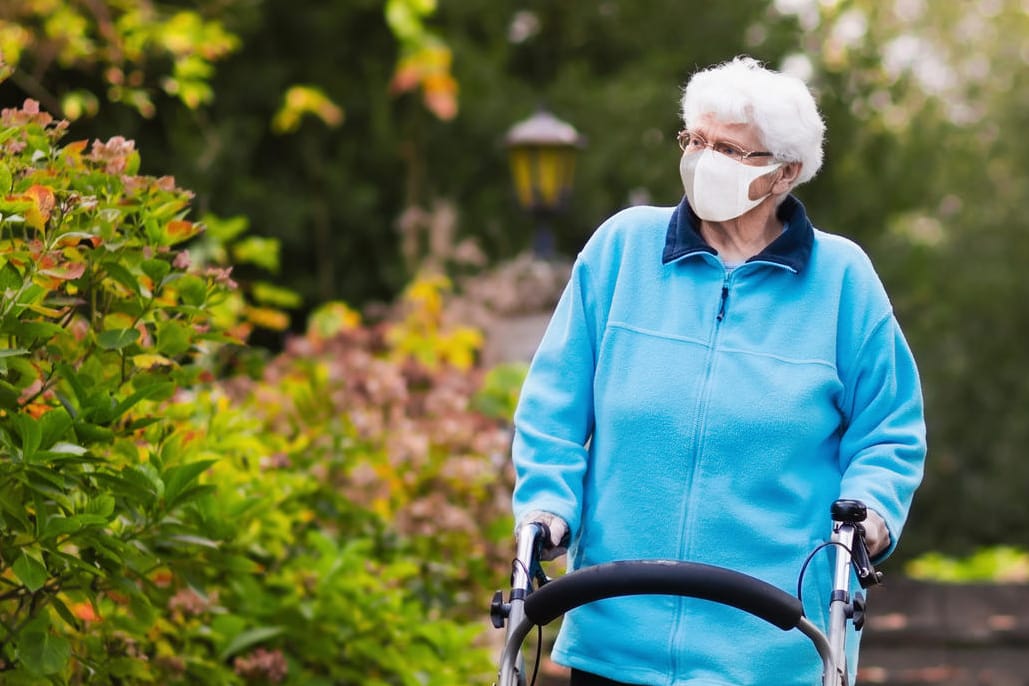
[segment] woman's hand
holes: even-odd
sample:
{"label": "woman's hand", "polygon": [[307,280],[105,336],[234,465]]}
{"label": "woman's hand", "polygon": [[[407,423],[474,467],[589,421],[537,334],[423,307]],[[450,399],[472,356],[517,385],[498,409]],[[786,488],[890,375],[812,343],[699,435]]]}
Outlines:
{"label": "woman's hand", "polygon": [[862,524],[865,531],[865,541],[870,557],[874,558],[886,550],[889,546],[891,539],[888,529],[884,520],[878,513],[868,508],[866,520]]}
{"label": "woman's hand", "polygon": [[550,532],[549,540],[544,540],[541,555],[541,560],[546,561],[556,559],[567,552],[566,542],[563,540],[569,531],[567,523],[561,518],[549,512],[535,510],[526,514],[518,528],[527,524],[536,523],[544,524]]}

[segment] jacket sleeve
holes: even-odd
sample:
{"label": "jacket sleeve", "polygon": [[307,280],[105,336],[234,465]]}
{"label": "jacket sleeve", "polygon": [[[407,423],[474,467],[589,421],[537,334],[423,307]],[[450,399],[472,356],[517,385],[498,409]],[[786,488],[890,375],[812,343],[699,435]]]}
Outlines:
{"label": "jacket sleeve", "polygon": [[516,480],[513,496],[513,507],[516,523],[529,511],[541,510],[553,513],[566,521],[573,536],[579,530],[583,484],[588,452],[586,445],[592,433],[594,421],[593,386],[599,332],[595,320],[595,293],[587,265],[580,256],[534,357],[522,389],[514,420],[515,428],[512,451]]}
{"label": "jacket sleeve", "polygon": [[895,317],[889,312],[871,330],[857,351],[851,371],[846,380],[845,429],[841,439],[840,454],[842,474],[841,497],[861,500],[884,518],[890,533],[890,545],[877,559],[884,559],[894,550],[906,520],[914,493],[922,479],[926,449],[926,436],[921,388],[915,362]]}

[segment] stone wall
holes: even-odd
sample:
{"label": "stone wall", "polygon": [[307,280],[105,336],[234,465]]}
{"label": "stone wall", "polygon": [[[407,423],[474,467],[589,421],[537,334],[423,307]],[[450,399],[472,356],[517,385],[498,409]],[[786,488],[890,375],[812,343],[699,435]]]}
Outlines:
{"label": "stone wall", "polygon": [[907,686],[936,684],[950,686],[1029,686],[1029,585],[957,585],[929,583],[889,576],[886,583],[868,594],[869,615],[863,638],[859,683]]}

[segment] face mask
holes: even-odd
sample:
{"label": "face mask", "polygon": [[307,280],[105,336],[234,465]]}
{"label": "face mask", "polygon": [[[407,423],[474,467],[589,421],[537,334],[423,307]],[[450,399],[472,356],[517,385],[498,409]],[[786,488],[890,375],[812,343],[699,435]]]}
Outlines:
{"label": "face mask", "polygon": [[779,168],[782,162],[764,166],[749,166],[707,148],[699,154],[683,155],[680,162],[680,171],[686,194],[691,207],[701,219],[714,222],[727,221],[740,216],[760,204],[770,193],[753,200],[749,199],[749,187],[754,180]]}

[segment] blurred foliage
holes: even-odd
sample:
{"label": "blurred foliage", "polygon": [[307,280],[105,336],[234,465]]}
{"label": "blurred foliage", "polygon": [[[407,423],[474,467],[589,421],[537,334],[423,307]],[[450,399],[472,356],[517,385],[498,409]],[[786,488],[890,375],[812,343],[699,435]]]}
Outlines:
{"label": "blurred foliage", "polygon": [[187,218],[190,195],[171,178],[137,175],[141,159],[132,142],[116,137],[106,142],[77,141],[57,147],[67,128],[29,99],[21,109],[4,108],[0,115],[0,283],[4,294],[0,310],[0,485],[0,654],[5,684],[35,683],[67,672],[69,659],[79,648],[68,636],[79,634],[105,594],[117,595],[120,603],[145,616],[151,607],[145,589],[156,566],[192,558],[211,541],[185,510],[210,489],[196,479],[211,463],[191,460],[163,440],[163,427],[154,406],[215,372],[202,358],[221,345],[241,343],[250,325],[243,317],[245,306],[225,265],[195,263],[182,245],[202,232],[204,226]]}
{"label": "blurred foliage", "polygon": [[170,178],[139,175],[140,155],[130,140],[58,145],[68,128],[31,102],[0,112],[0,288],[0,485],[0,668],[3,684],[300,684],[437,685],[486,681],[492,662],[481,643],[483,602],[508,551],[511,474],[506,457],[509,419],[473,410],[482,378],[465,364],[479,341],[451,334],[443,317],[444,280],[417,281],[409,291],[414,302],[437,302],[434,316],[409,319],[413,303],[403,300],[379,324],[365,325],[349,307],[334,302],[318,309],[305,336],[291,338],[284,353],[266,359],[239,346],[258,321],[224,265],[198,258],[232,254],[241,222],[215,222],[212,234],[188,218],[191,196]]}
{"label": "blurred foliage", "polygon": [[939,553],[927,553],[908,562],[904,568],[907,575],[919,580],[949,583],[1029,583],[1029,552],[1009,546],[1000,546],[981,549],[968,557],[960,558],[945,556]]}
{"label": "blurred foliage", "polygon": [[1020,542],[1029,518],[1022,486],[1028,476],[1022,448],[1029,442],[1029,349],[1023,343],[1029,332],[1029,285],[1021,267],[1029,253],[1024,205],[1029,201],[1029,149],[1022,134],[1029,122],[1029,72],[1023,38],[1029,30],[1029,14],[1019,2],[956,2],[937,6],[919,2],[884,4],[857,0],[820,8],[819,24],[804,35],[829,123],[827,171],[802,193],[816,221],[855,238],[873,255],[917,358],[923,378],[929,434],[929,456],[925,483],[918,494],[899,559],[926,550],[967,554],[978,546]]}
{"label": "blurred foliage", "polygon": [[[12,104],[41,88],[59,103],[66,94],[83,93],[76,138],[132,138],[148,150],[147,162],[195,190],[198,210],[250,222],[256,239],[236,249],[252,259],[274,244],[282,249],[277,280],[300,295],[300,303],[265,282],[260,291],[271,308],[297,305],[302,313],[339,299],[359,306],[395,298],[421,269],[425,241],[462,246],[451,253],[431,248],[444,267],[471,268],[513,257],[529,244],[532,225],[514,206],[502,140],[506,130],[543,103],[586,135],[573,201],[555,227],[561,251],[572,256],[600,220],[632,203],[674,204],[682,194],[676,168],[679,88],[693,70],[744,52],[807,78],[817,93],[829,130],[825,169],[798,193],[819,227],[855,238],[872,254],[923,370],[930,436],[928,471],[897,559],[933,549],[955,554],[1014,540],[1029,524],[1021,486],[1027,477],[1023,448],[1029,441],[1029,349],[1022,342],[1029,333],[1029,282],[1021,274],[1026,241],[1027,152],[1023,134],[1029,110],[1025,44],[1029,19],[1021,0],[896,0],[748,0],[730,3],[610,0],[593,3],[556,3],[539,0],[355,0],[343,4],[302,0],[211,0],[189,10],[184,51],[205,61],[196,78],[212,97],[188,102],[174,89],[162,89],[177,59],[160,40],[182,10],[176,3],[105,3],[117,14],[153,6],[137,58],[99,49],[108,33],[52,26],[107,26],[75,2],[17,0],[3,5],[0,45],[16,72],[0,89],[0,101]],[[129,88],[142,88],[156,109],[148,119],[109,81],[120,69]],[[57,45],[84,46],[77,34],[93,42],[95,58],[60,61]],[[232,278],[249,285],[269,264],[239,265]],[[258,307],[252,315],[273,325],[275,317]],[[284,331],[268,341],[279,349],[287,340]]]}
{"label": "blurred foliage", "polygon": [[[50,112],[71,119],[98,113],[101,96],[114,103],[122,103],[144,117],[152,117],[157,113],[153,90],[157,88],[192,110],[210,102],[213,96],[210,80],[216,62],[224,59],[239,47],[239,38],[226,31],[220,20],[207,18],[204,13],[219,8],[215,2],[200,3],[201,11],[183,9],[175,5],[127,0],[79,3],[57,2],[53,0],[26,0],[5,3],[0,11],[0,55],[12,71],[11,80],[29,95],[41,101]],[[87,74],[101,81],[96,86],[51,88],[51,72],[56,70]]]}

